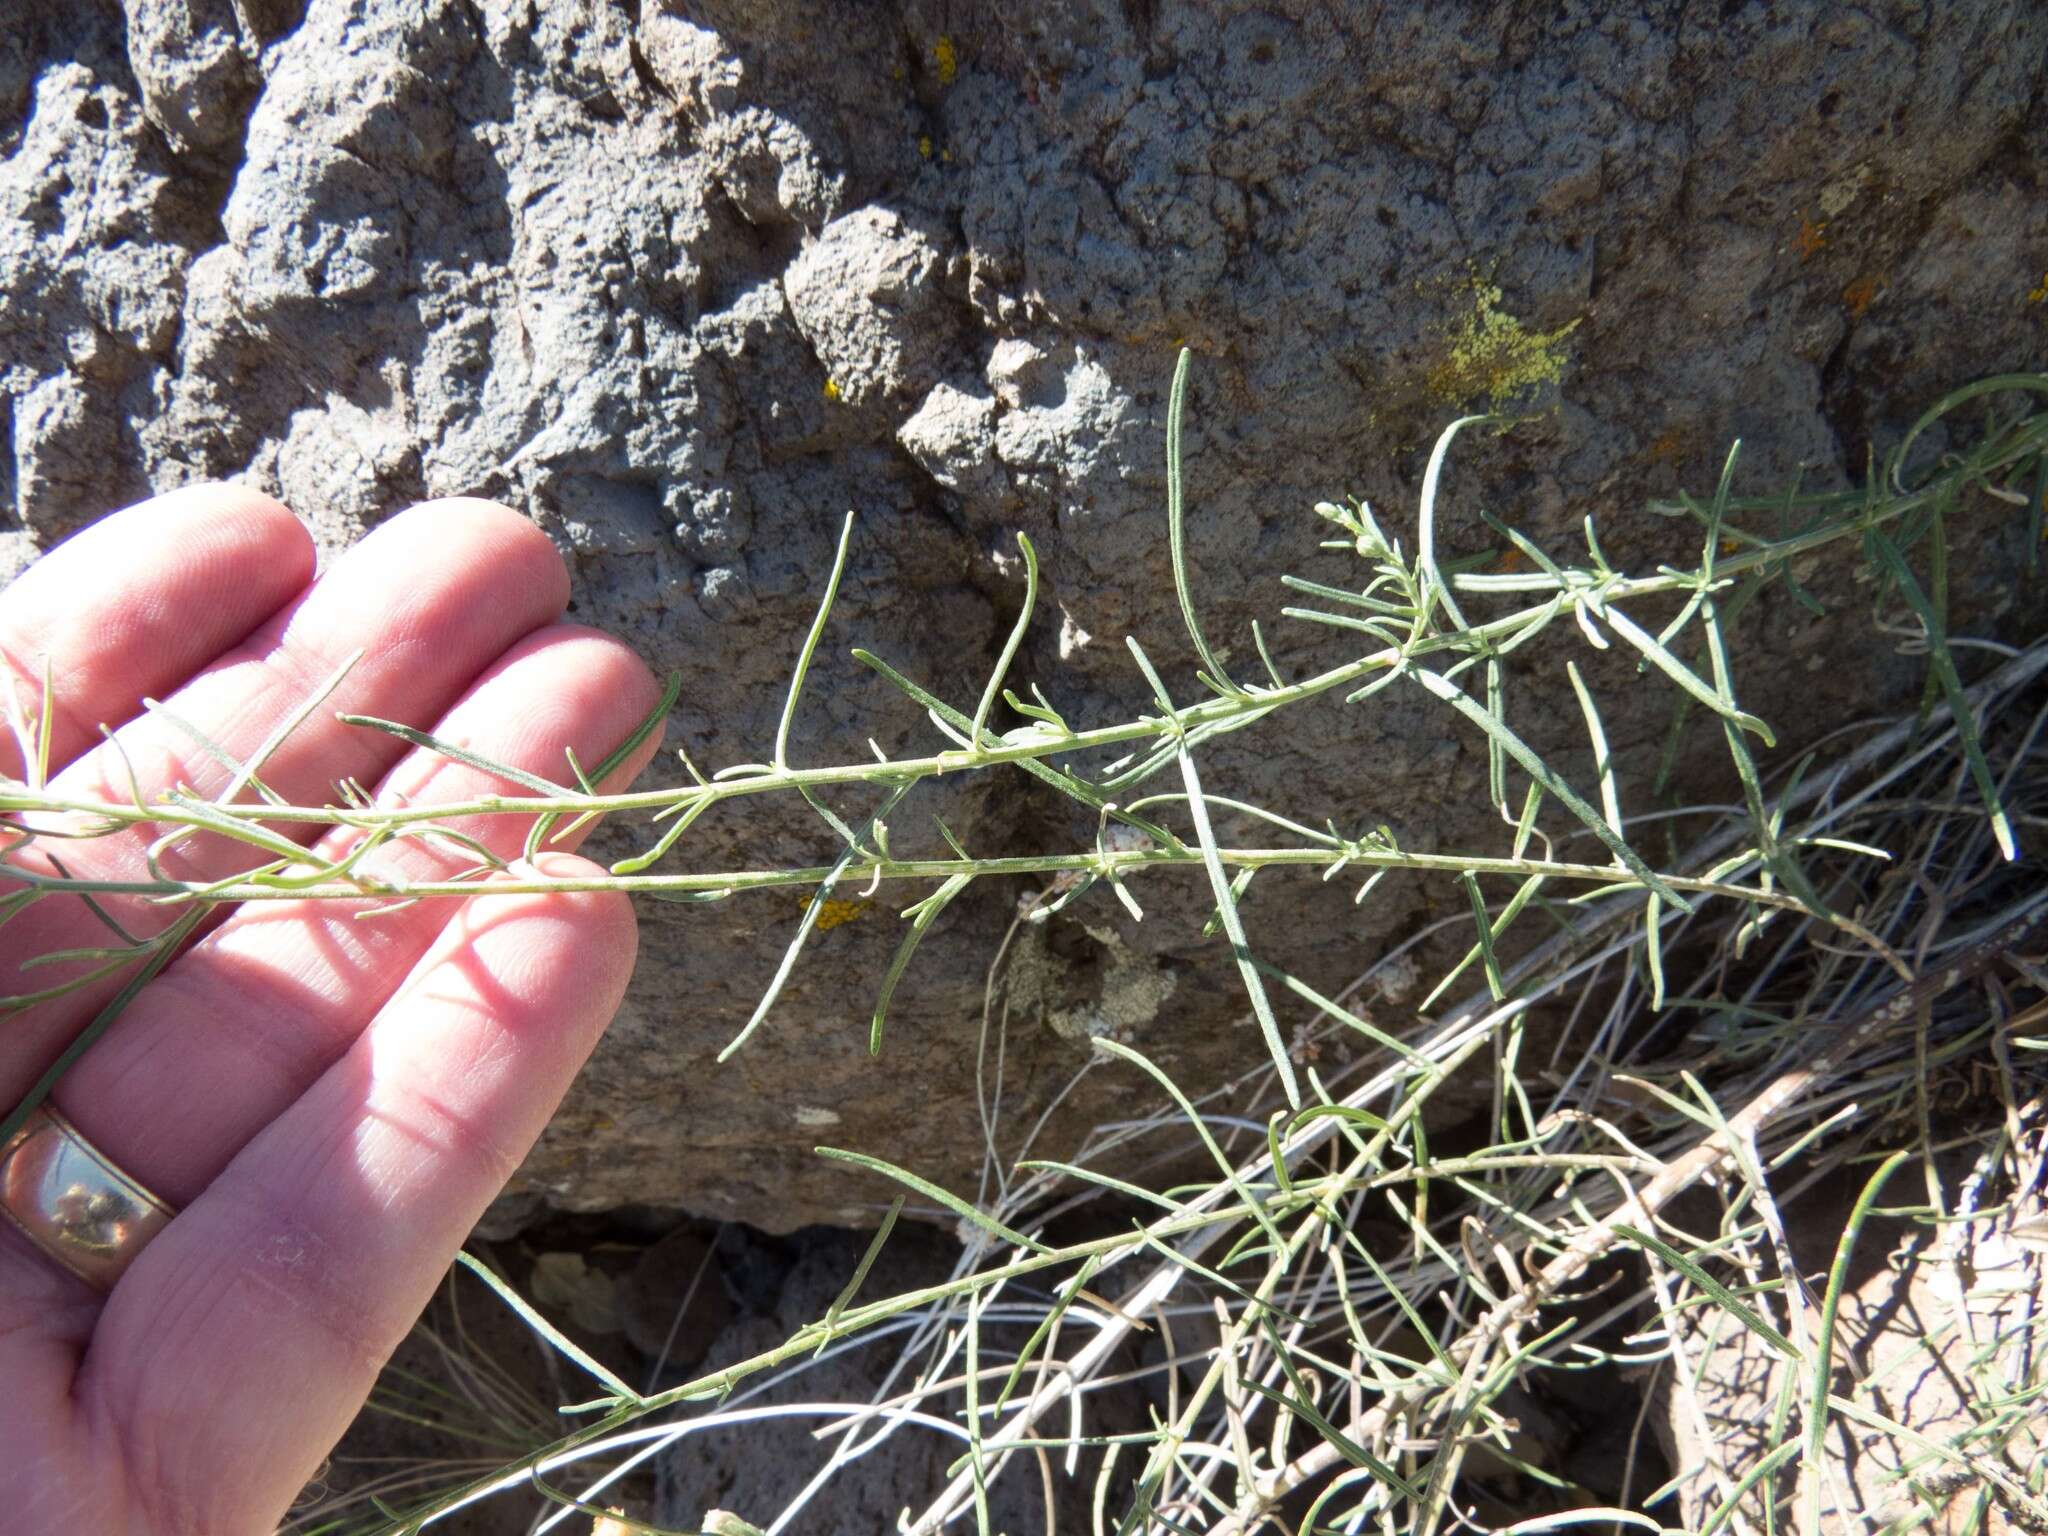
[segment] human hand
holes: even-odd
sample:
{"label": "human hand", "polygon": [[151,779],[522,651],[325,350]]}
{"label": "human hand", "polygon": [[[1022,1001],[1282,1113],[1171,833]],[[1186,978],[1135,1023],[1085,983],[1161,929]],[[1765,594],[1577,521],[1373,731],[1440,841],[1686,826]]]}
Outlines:
{"label": "human hand", "polygon": [[[528,1151],[619,1003],[635,957],[635,919],[624,895],[585,893],[428,901],[365,920],[337,900],[257,902],[231,912],[148,983],[57,1083],[51,1102],[106,1159],[177,1212],[103,1295],[8,1221],[0,1223],[0,1521],[9,1532],[269,1532],[363,1403],[381,1365],[420,1313],[473,1223]],[[597,763],[658,703],[655,681],[626,647],[562,619],[569,582],[556,550],[528,520],[489,502],[454,500],[420,505],[379,528],[314,581],[312,541],[284,507],[237,486],[183,489],[104,520],[56,550],[0,595],[0,678],[34,712],[47,656],[54,680],[52,792],[125,800],[131,764],[144,797],[178,784],[218,796],[232,772],[142,700],[154,697],[241,761],[358,647],[365,653],[334,694],[265,763],[263,780],[294,804],[331,803],[342,778],[376,786],[380,802],[436,802],[517,790],[481,771],[334,719],[345,710],[411,723],[498,761],[559,779],[566,747]],[[0,1018],[0,1111],[18,1102],[123,984],[119,976]],[[36,955],[115,941],[79,897],[59,894],[24,908],[0,929],[0,993],[31,993],[82,967],[22,967]],[[70,875],[140,879],[147,835],[135,831],[62,846]],[[378,873],[442,879],[475,861],[460,849],[407,839],[378,852]],[[180,878],[217,878],[255,862],[246,845],[195,836],[165,857]],[[454,823],[508,860],[522,849],[528,819],[502,815]],[[180,909],[101,898],[129,934],[161,933]],[[33,1201],[21,1157],[0,1168],[0,1200]],[[652,736],[599,787],[624,786],[657,748]],[[549,876],[595,873],[585,861],[557,852],[537,860]],[[24,777],[19,749],[0,731],[0,772]]]}

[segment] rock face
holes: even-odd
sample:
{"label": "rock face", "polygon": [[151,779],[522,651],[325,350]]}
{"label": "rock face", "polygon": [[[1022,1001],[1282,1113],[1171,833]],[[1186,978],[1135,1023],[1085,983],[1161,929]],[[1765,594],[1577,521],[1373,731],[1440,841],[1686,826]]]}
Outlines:
{"label": "rock face", "polygon": [[[1875,1221],[1850,1269],[1837,1316],[1838,1380],[1854,1381],[1878,1417],[1833,1419],[1820,1460],[1801,1457],[1760,1472],[1787,1364],[1775,1348],[1727,1317],[1711,1323],[1698,1308],[1671,1320],[1687,1369],[1662,1368],[1653,1381],[1652,1422],[1674,1470],[1678,1510],[1695,1529],[1726,1503],[1751,1520],[1768,1505],[1821,1512],[1820,1531],[1920,1528],[1939,1533],[2023,1528],[1997,1502],[2006,1492],[1980,1469],[2031,1465],[2040,1457],[2042,1437],[2036,1416],[1999,1411],[2036,1370],[2026,1346],[2043,1297],[2039,1261],[2042,1202],[2025,1193],[2000,1213],[1946,1226],[1938,1237],[1904,1222]],[[1786,1228],[1789,1249],[1806,1274],[1827,1273],[1851,1193],[1847,1188],[1817,1212],[1795,1209]],[[1964,1444],[1980,1459],[1965,1467],[1931,1453],[1929,1447]],[[1952,1199],[1963,1193],[1962,1167],[1943,1169],[1944,1193]]]}
{"label": "rock face", "polygon": [[[1060,0],[1004,7],[810,0],[126,0],[125,7],[32,5],[0,40],[0,498],[8,569],[109,507],[196,477],[246,476],[290,502],[331,547],[423,495],[478,492],[529,511],[570,556],[580,617],[615,629],[686,684],[669,736],[707,768],[763,757],[843,512],[859,515],[854,557],[793,750],[817,764],[938,744],[916,710],[845,656],[864,643],[953,702],[974,699],[1023,596],[1015,530],[1042,553],[1045,600],[1017,666],[1073,720],[1109,721],[1145,702],[1123,636],[1130,633],[1190,690],[1163,539],[1163,413],[1175,349],[1193,346],[1189,553],[1210,634],[1247,655],[1255,616],[1289,671],[1328,656],[1328,634],[1278,620],[1280,572],[1351,578],[1317,543],[1312,503],[1356,492],[1402,528],[1431,439],[1452,415],[1512,402],[1534,419],[1458,454],[1439,536],[1450,551],[1487,548],[1482,503],[1558,547],[1593,512],[1618,563],[1680,556],[1693,536],[1637,511],[1646,495],[1709,486],[1730,437],[1744,439],[1743,486],[1840,479],[1939,390],[2044,360],[2048,10],[2023,0],[1867,7],[1646,4]],[[660,1201],[780,1228],[873,1213],[878,1182],[811,1155],[817,1141],[862,1148],[969,1189],[985,1148],[975,1074],[984,977],[1019,892],[982,881],[935,928],[898,996],[886,1058],[866,1058],[866,1019],[908,892],[838,909],[755,1042],[715,1069],[800,916],[787,896],[648,910],[639,980],[611,1038],[521,1177],[529,1195],[576,1206]],[[1255,1063],[1259,1048],[1190,880],[1158,880],[1136,925],[1098,891],[1035,937],[1011,1002],[997,1138],[1006,1157],[1088,1055],[1091,1029],[1116,1029],[1194,1085]],[[1226,738],[1206,753],[1205,782],[1319,823],[1390,824],[1415,848],[1486,839],[1484,746],[1416,694]],[[1875,643],[1845,571],[1811,584],[1844,599],[1824,622],[1774,595],[1747,616],[1744,701],[1799,743],[1918,684],[1917,664]],[[1389,880],[1364,909],[1310,879],[1269,878],[1246,902],[1255,948],[1328,986],[1464,898]],[[934,846],[933,812],[978,854],[1086,847],[1093,826],[1016,776],[931,786],[900,812],[899,846]],[[753,803],[702,824],[677,857],[702,870],[828,859],[832,837],[804,808]],[[1957,628],[2025,625],[2017,524],[1968,528],[1951,604]],[[1102,1068],[1049,1119],[1039,1150],[1056,1155],[1140,1084]],[[1555,660],[1536,656],[1522,698],[1533,735],[1564,750],[1578,730]],[[1669,709],[1647,683],[1607,717],[1624,765],[1655,755]]]}

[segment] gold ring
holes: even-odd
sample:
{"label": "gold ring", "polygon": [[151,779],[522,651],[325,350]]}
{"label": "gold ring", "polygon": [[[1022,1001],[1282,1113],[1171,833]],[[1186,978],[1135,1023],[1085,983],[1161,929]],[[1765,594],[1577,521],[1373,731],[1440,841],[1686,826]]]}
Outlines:
{"label": "gold ring", "polygon": [[173,1209],[104,1157],[53,1105],[39,1105],[0,1149],[0,1210],[51,1258],[101,1291],[110,1291],[128,1265],[174,1216]]}

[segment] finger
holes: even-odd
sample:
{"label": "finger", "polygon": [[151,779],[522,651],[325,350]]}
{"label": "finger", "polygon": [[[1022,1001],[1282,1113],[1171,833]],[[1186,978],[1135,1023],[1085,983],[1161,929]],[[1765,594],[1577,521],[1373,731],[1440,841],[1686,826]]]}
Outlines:
{"label": "finger", "polygon": [[[249,904],[169,968],[69,1070],[56,1090],[57,1103],[96,1147],[175,1207],[193,1200],[261,1129],[291,1105],[348,1048],[409,973],[458,907],[447,900],[430,901],[367,920],[355,915],[372,904],[319,901]],[[434,735],[512,767],[565,777],[565,747],[594,769],[659,702],[656,681],[630,649],[596,631],[565,625],[545,629],[514,647],[435,728]],[[377,797],[382,805],[424,805],[520,790],[501,779],[422,748],[396,766]],[[413,880],[445,879],[476,866],[475,854],[443,842],[409,840],[393,846],[369,867],[375,875]],[[531,822],[528,817],[489,815],[447,821],[508,860],[519,854]],[[598,787],[628,785],[659,746],[652,736]],[[327,838],[327,851],[338,856],[357,834],[343,827]]]}
{"label": "finger", "polygon": [[[619,893],[480,897],[463,908],[368,1032],[149,1246],[112,1293],[76,1379],[77,1419],[114,1466],[114,1446],[150,1480],[131,1495],[166,1530],[269,1530],[362,1403],[381,1366],[420,1313],[467,1232],[528,1151],[617,1006],[631,970],[635,940],[631,904]],[[585,862],[544,854],[550,873],[597,871]]]}
{"label": "finger", "polygon": [[[225,483],[184,487],[110,516],[77,534],[30,567],[0,595],[0,718],[5,716],[4,691],[11,683],[27,724],[40,714],[45,663],[56,688],[51,718],[50,769],[57,770],[97,743],[99,724],[118,725],[140,711],[142,698],[164,694],[245,637],[299,592],[314,576],[315,552],[311,537],[286,508],[253,489]],[[26,764],[12,730],[0,735],[0,773],[24,779]]]}
{"label": "finger", "polygon": [[[480,500],[421,505],[375,530],[294,603],[171,696],[169,711],[240,761],[256,754],[274,727],[358,650],[362,658],[331,698],[279,747],[263,768],[264,781],[293,803],[327,803],[339,777],[375,782],[407,748],[394,736],[342,725],[334,716],[342,710],[420,723],[434,720],[508,645],[557,616],[567,600],[567,573],[547,537],[519,514]],[[148,714],[122,727],[115,740],[78,760],[52,783],[59,796],[123,801],[138,790],[144,799],[180,782],[208,798],[225,791],[232,772],[168,719]],[[29,908],[9,924],[0,961],[0,991],[24,994],[66,979],[67,967],[17,968],[28,957],[111,941],[99,919],[76,898],[58,897]],[[0,1101],[19,1096],[119,982],[111,979],[16,1014],[0,1043]],[[147,831],[135,831],[61,846],[64,865],[76,877],[149,880]],[[201,834],[160,859],[160,868],[178,879],[213,880],[254,865],[262,855],[229,840]],[[178,915],[174,908],[108,898],[101,902],[132,935],[153,936]],[[24,865],[39,857],[33,848],[15,856]],[[312,824],[297,823],[298,836],[313,836]]]}

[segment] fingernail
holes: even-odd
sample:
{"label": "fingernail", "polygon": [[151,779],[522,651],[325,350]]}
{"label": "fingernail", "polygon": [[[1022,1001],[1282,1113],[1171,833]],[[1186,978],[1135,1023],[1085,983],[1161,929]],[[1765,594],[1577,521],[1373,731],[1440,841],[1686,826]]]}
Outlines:
{"label": "fingernail", "polygon": [[559,851],[542,851],[537,853],[531,861],[519,860],[514,865],[527,864],[540,878],[561,880],[590,878],[596,872],[589,862],[573,854]]}

